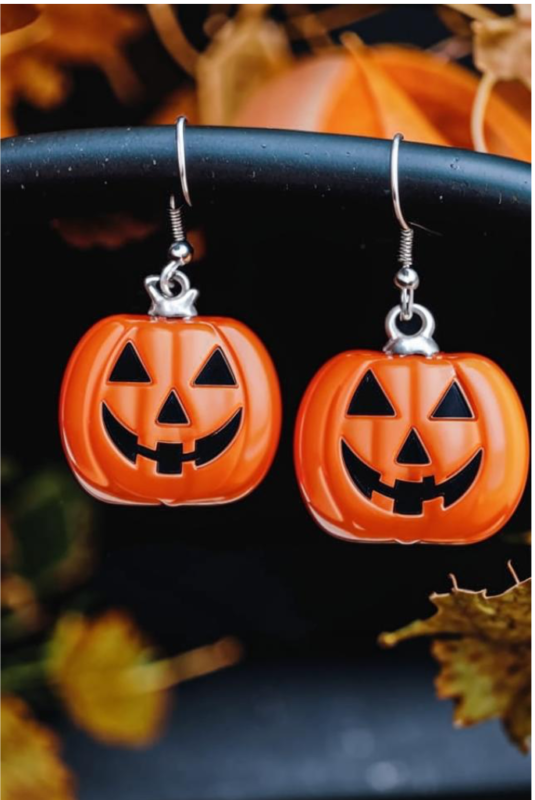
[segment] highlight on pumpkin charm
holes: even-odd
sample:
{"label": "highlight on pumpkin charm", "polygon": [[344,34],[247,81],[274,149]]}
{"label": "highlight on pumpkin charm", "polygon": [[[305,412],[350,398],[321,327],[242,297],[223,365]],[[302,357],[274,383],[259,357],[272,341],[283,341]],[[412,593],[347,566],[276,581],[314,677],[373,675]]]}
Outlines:
{"label": "highlight on pumpkin charm", "polygon": [[[402,300],[386,317],[387,343],[383,352],[353,350],[334,357],[317,373],[305,393],[297,417],[294,452],[297,475],[304,501],[315,520],[328,533],[351,541],[462,544],[480,541],[502,528],[513,513],[524,491],[529,463],[529,438],[523,406],[510,380],[496,364],[480,355],[442,353],[433,338],[435,323],[429,310],[413,301],[419,278],[412,266],[413,231],[406,222],[400,209],[397,169],[398,149],[402,135],[395,135],[392,152],[392,194],[396,216],[402,229],[399,260],[403,265],[394,278]],[[420,318],[420,328],[413,335],[401,332],[397,319],[410,320],[414,314]]]}

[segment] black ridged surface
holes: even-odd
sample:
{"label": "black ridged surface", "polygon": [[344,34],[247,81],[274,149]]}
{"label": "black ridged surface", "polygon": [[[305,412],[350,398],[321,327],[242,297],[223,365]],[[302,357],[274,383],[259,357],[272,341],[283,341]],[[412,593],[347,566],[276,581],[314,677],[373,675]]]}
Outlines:
{"label": "black ridged surface", "polygon": [[[389,171],[390,141],[354,137],[257,129],[191,127],[186,130],[187,169],[193,205],[215,204],[227,209],[230,195],[252,197],[262,195],[317,203],[321,207],[338,209],[355,208],[364,218],[383,213],[391,216]],[[46,216],[103,208],[158,204],[169,191],[179,192],[174,126],[67,131],[9,138],[2,142],[2,177],[6,219],[24,211]],[[400,150],[400,188],[405,214],[422,225],[445,224],[480,227],[528,219],[530,212],[530,166],[523,162],[461,150],[402,142]]]}

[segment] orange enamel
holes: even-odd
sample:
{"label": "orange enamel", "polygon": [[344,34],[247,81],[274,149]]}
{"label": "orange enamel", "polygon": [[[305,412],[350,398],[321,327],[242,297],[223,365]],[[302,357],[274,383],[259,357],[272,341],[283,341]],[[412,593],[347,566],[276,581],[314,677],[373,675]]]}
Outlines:
{"label": "orange enamel", "polygon": [[[88,492],[99,499],[113,503],[173,505],[223,503],[238,499],[251,491],[261,482],[273,459],[278,443],[281,420],[281,403],[278,381],[273,364],[263,344],[245,325],[232,319],[200,317],[172,320],[131,315],[107,317],[91,328],[78,344],[67,366],[61,390],[59,417],[61,436],[66,456],[77,478]],[[182,444],[184,454],[189,454],[180,474],[160,474],[158,462],[138,454],[134,464],[117,449],[103,423],[103,402],[125,429],[137,436],[138,444],[148,452],[155,451],[159,444]],[[226,448],[210,461],[199,466],[192,460],[198,440],[221,429],[242,408],[239,428]],[[127,342],[132,344],[150,378],[150,383],[109,382],[111,372]],[[195,379],[214,351],[220,348],[236,380],[236,385],[194,385]],[[183,424],[166,424],[156,421],[170,391],[176,394],[188,420]]]}
{"label": "orange enamel", "polygon": [[[431,359],[421,356],[391,356],[371,351],[352,351],[335,356],[317,373],[306,391],[298,413],[295,435],[295,464],[302,495],[311,514],[323,529],[335,536],[352,541],[384,541],[465,544],[484,539],[503,527],[514,511],[524,490],[529,464],[529,440],[525,415],[519,398],[510,380],[495,363],[479,355],[439,353]],[[441,484],[459,473],[480,450],[482,455],[477,474],[466,492],[446,508],[443,497],[432,497],[422,502],[421,513],[394,513],[394,499],[374,490],[369,497],[353,481],[341,455],[342,439],[363,463],[378,473],[381,481],[395,494],[397,481]],[[347,416],[349,405],[357,386],[370,369],[396,412],[394,416]],[[433,411],[454,381],[460,387],[473,412],[472,419],[431,419]],[[397,457],[411,430],[415,430],[429,457],[429,464],[399,464]]]}

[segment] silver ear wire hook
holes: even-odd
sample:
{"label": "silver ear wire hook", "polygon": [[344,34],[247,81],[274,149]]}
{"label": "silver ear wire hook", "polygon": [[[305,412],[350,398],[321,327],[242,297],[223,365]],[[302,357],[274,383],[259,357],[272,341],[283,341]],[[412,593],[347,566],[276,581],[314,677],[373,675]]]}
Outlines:
{"label": "silver ear wire hook", "polygon": [[[190,244],[187,240],[182,206],[177,204],[176,197],[173,193],[170,198],[169,212],[174,241],[170,249],[170,257],[179,260],[183,260],[183,265],[189,262],[193,254],[193,250]],[[189,207],[192,206],[187,177],[185,146],[185,139],[184,132],[187,119],[184,115],[177,117],[176,126],[176,143],[177,161],[179,176],[183,198]],[[180,243],[184,243],[186,247],[174,247]],[[189,248],[189,258],[185,248]]]}
{"label": "silver ear wire hook", "polygon": [[396,133],[392,142],[390,166],[391,192],[394,212],[401,229],[401,235],[398,256],[398,261],[402,264],[402,268],[397,273],[394,280],[395,284],[401,291],[401,320],[408,321],[413,317],[414,293],[419,284],[419,278],[417,272],[412,267],[412,259],[414,236],[414,231],[407,222],[402,211],[400,199],[399,184],[399,152],[400,142],[404,139],[403,134]]}
{"label": "silver ear wire hook", "polygon": [[176,125],[176,136],[177,160],[182,193],[185,201],[190,208],[192,205],[187,178],[185,144],[185,128],[187,121],[186,116],[182,115],[177,118]]}
{"label": "silver ear wire hook", "polygon": [[[402,265],[396,274],[394,280],[396,287],[400,289],[400,304],[392,309],[387,316],[385,326],[389,339],[384,349],[386,353],[399,356],[420,355],[431,357],[440,350],[432,337],[435,325],[432,314],[424,307],[414,303],[414,293],[419,284],[419,276],[412,266],[414,231],[406,220],[401,207],[399,187],[399,153],[400,143],[404,137],[400,132],[393,137],[390,162],[391,195],[395,215],[401,229],[401,235],[398,256],[398,260]],[[396,321],[398,317],[403,321],[410,321],[414,313],[421,319],[421,326],[414,334],[405,334],[398,327]]]}
{"label": "silver ear wire hook", "polygon": [[[199,294],[197,290],[191,288],[189,278],[180,270],[192,260],[193,248],[187,238],[183,214],[183,206],[177,204],[176,197],[173,193],[169,201],[169,213],[174,242],[171,245],[168,252],[170,260],[159,275],[150,275],[145,280],[145,287],[152,301],[148,314],[169,318],[184,318],[196,316],[197,312],[194,304]],[[185,116],[179,116],[176,122],[176,146],[178,170],[182,193],[185,203],[191,207],[191,200],[187,178],[184,131],[187,120]],[[178,285],[179,291],[175,292]]]}
{"label": "silver ear wire hook", "polygon": [[402,133],[396,133],[393,139],[391,151],[390,173],[391,177],[391,188],[392,200],[395,214],[400,226],[404,230],[412,230],[406,221],[401,208],[399,188],[399,146],[404,137]]}

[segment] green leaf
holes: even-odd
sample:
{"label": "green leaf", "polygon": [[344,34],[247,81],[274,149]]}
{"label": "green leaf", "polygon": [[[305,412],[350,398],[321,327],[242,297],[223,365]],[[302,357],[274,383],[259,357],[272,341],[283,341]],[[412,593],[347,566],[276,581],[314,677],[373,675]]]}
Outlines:
{"label": "green leaf", "polygon": [[14,550],[11,569],[32,582],[39,593],[44,594],[60,592],[76,583],[86,575],[92,560],[90,537],[93,519],[91,502],[67,473],[56,469],[47,469],[26,480],[16,493],[8,512],[14,539]]}

